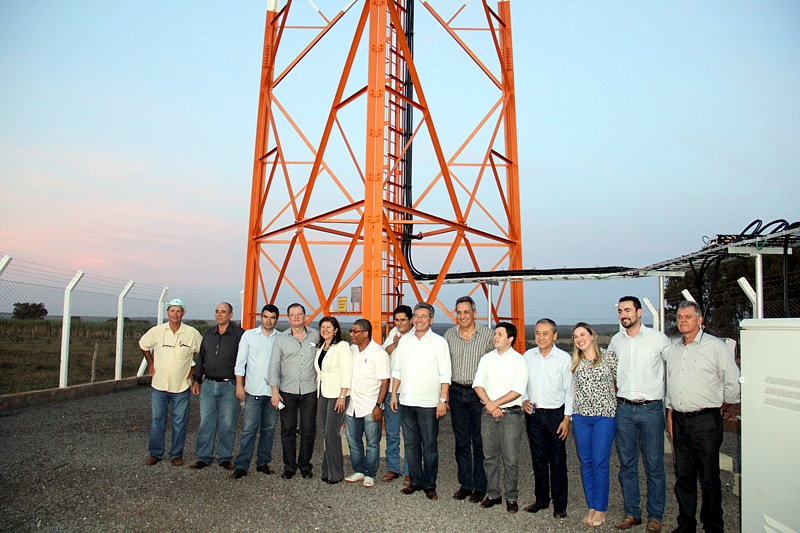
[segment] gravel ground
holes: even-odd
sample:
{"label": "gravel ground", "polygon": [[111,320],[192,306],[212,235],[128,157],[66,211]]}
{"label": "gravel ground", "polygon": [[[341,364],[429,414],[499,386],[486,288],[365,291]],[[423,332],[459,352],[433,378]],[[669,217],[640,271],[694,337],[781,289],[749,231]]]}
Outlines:
{"label": "gravel ground", "polygon": [[[553,519],[552,508],[534,515],[520,511],[515,516],[507,513],[504,505],[487,510],[470,503],[449,498],[458,487],[449,416],[441,422],[440,432],[439,501],[431,502],[420,492],[410,496],[398,494],[403,485],[378,481],[374,489],[363,489],[360,484],[324,485],[318,476],[322,444],[318,437],[314,450],[315,478],[284,480],[275,475],[265,476],[250,468],[250,474],[241,480],[228,479],[229,473],[215,466],[199,471],[174,467],[166,460],[153,467],[145,467],[150,412],[148,387],[59,403],[0,411],[0,446],[5,456],[0,479],[0,530],[5,531],[244,531],[465,531],[588,531],[581,522],[585,509],[573,437],[568,439],[570,499],[566,520]],[[740,500],[732,493],[734,475],[723,471],[723,502],[727,531],[739,531]],[[623,516],[619,486],[615,477],[619,465],[613,452],[609,521],[596,531],[616,531],[611,524]],[[534,489],[526,438],[521,458],[520,508],[532,502]],[[668,491],[664,531],[676,528],[677,505],[672,490],[675,481],[671,455],[666,458]],[[199,422],[197,399],[192,398],[185,456],[186,466],[194,461],[195,436]],[[722,451],[734,457],[734,467],[739,471],[739,437],[726,432]],[[281,470],[280,440],[276,434],[272,467]],[[345,457],[345,472],[350,473],[349,458]]]}

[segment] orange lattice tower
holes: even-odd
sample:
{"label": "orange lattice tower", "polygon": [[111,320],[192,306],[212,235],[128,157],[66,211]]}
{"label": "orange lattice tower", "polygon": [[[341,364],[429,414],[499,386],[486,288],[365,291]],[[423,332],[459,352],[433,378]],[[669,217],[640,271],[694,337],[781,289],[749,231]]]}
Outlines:
{"label": "orange lattice tower", "polygon": [[[309,322],[320,314],[355,315],[370,320],[377,340],[397,304],[424,301],[438,305],[452,318],[451,311],[436,299],[449,272],[481,272],[522,269],[518,164],[510,9],[508,0],[498,1],[495,10],[484,0],[480,1],[479,25],[454,26],[467,7],[466,3],[446,21],[428,2],[420,2],[438,31],[466,59],[475,79],[498,93],[471,120],[460,113],[456,122],[451,111],[437,115],[413,55],[415,0],[353,0],[331,19],[317,9],[323,23],[315,26],[294,21],[313,3],[270,0],[267,11],[249,223],[243,325],[253,328],[259,301],[281,304],[300,300],[306,307]],[[492,304],[492,319],[513,321],[519,330],[518,346],[524,346],[524,313],[522,281],[507,281]],[[334,53],[319,51],[349,29],[353,32],[346,51],[337,45],[342,58],[334,80],[327,73],[340,58]],[[361,287],[360,306],[332,309],[340,296],[352,296],[354,287]],[[457,99],[472,89],[453,82],[448,98]],[[465,35],[484,36],[483,57]],[[307,103],[332,102],[320,111],[312,111]],[[306,32],[305,46],[284,51],[300,41],[299,32]],[[488,297],[487,287],[477,284],[470,293],[480,290]],[[441,125],[458,122],[458,128]]]}

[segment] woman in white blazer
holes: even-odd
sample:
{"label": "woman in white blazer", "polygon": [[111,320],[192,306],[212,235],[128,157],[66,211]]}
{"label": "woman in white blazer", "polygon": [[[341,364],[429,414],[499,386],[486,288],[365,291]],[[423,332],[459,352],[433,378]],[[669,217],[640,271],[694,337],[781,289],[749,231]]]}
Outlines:
{"label": "woman in white blazer", "polygon": [[318,324],[323,342],[316,354],[315,367],[317,374],[317,418],[322,421],[324,429],[324,438],[325,450],[321,469],[322,481],[332,484],[341,482],[344,476],[343,459],[340,431],[342,426],[352,378],[352,356],[349,343],[343,340],[339,323],[335,317],[323,317]]}

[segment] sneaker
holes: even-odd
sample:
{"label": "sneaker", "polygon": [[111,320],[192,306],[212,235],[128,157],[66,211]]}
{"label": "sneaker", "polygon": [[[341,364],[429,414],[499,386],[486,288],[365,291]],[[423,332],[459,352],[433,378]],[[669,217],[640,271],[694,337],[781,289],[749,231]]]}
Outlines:
{"label": "sneaker", "polygon": [[356,472],[357,473],[354,473],[349,476],[345,477],[345,481],[349,483],[355,483],[361,481],[363,481],[365,478],[364,474]]}
{"label": "sneaker", "polygon": [[374,481],[373,477],[365,476],[363,482],[363,487],[366,488],[372,488],[374,485]]}

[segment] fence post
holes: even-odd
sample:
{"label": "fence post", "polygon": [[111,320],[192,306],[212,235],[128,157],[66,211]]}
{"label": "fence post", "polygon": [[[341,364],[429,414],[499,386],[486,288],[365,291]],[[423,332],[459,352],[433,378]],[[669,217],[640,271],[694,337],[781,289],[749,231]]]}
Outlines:
{"label": "fence post", "polygon": [[0,277],[12,259],[10,255],[5,254],[1,260],[0,258]]}
{"label": "fence post", "polygon": [[643,301],[650,312],[653,316],[653,328],[658,330],[658,325],[660,322],[660,318],[659,313],[648,298],[644,297]]}
{"label": "fence post", "polygon": [[[169,289],[168,287],[164,287],[162,291],[161,295],[158,301],[157,318],[156,326],[163,323],[164,313],[164,303],[166,299]],[[143,357],[137,372],[137,377],[142,377],[144,373],[147,368],[147,360]]]}
{"label": "fence post", "polygon": [[124,318],[123,309],[124,299],[134,285],[134,281],[130,279],[118,297],[117,322],[116,343],[115,380],[122,380],[122,374],[123,348],[124,338]]}
{"label": "fence post", "polygon": [[59,388],[66,388],[68,385],[68,374],[69,352],[70,339],[71,317],[71,295],[73,290],[85,273],[79,270],[70,282],[65,289],[62,322],[61,354]]}

